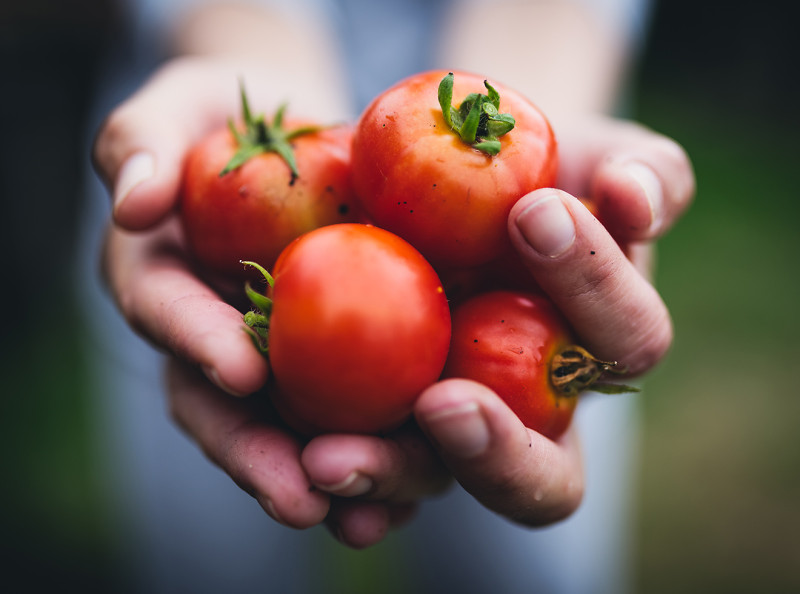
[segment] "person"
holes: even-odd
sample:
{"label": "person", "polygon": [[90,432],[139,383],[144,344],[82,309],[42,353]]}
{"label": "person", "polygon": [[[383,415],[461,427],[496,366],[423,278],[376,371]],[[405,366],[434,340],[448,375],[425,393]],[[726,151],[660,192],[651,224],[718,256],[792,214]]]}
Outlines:
{"label": "person", "polygon": [[[624,90],[646,13],[646,3],[627,1],[360,2],[299,0],[292,3],[138,3],[133,41],[153,54],[110,77],[97,109],[108,114],[99,126],[92,153],[95,170],[112,197],[112,213],[90,212],[86,228],[102,230],[102,243],[88,230],[85,254],[102,253],[105,284],[114,300],[111,306],[88,279],[84,290],[97,324],[102,426],[128,529],[133,580],[143,591],[236,591],[257,586],[282,592],[355,590],[326,560],[334,540],[315,538],[322,524],[347,548],[370,548],[385,540],[398,562],[385,566],[380,582],[386,591],[623,592],[629,587],[629,528],[636,449],[635,398],[586,397],[572,429],[555,443],[525,428],[495,394],[477,383],[452,378],[423,391],[414,409],[415,424],[385,437],[330,434],[302,443],[247,396],[263,386],[269,367],[242,331],[241,313],[194,273],[186,259],[175,214],[182,158],[193,142],[237,112],[237,81],[245,79],[251,104],[267,111],[287,99],[292,111],[327,121],[352,119],[370,98],[407,74],[433,67],[483,72],[530,96],[550,117],[560,145],[559,186],[524,195],[510,212],[509,233],[527,268],[597,357],[624,362],[633,377],[647,373],[663,356],[673,340],[669,312],[649,279],[650,246],[684,213],[695,191],[690,161],[677,143],[637,124],[610,117],[625,100]],[[168,415],[164,415],[156,369],[166,364]],[[606,228],[577,199],[594,198]],[[262,522],[247,493],[275,523]],[[196,447],[223,473],[213,472]],[[170,58],[153,69],[165,48]]]}

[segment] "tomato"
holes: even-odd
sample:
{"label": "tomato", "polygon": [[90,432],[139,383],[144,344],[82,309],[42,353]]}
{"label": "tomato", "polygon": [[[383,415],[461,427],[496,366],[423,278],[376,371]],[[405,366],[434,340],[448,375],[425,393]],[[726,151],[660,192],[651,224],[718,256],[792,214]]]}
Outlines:
{"label": "tomato", "polygon": [[452,341],[443,377],[458,377],[478,381],[495,391],[517,415],[526,426],[556,440],[570,425],[580,392],[590,387],[608,392],[633,391],[625,386],[596,383],[603,373],[613,369],[615,363],[599,361],[575,344],[567,324],[550,300],[541,295],[511,291],[493,291],[478,295],[466,301],[454,310],[452,320]]}
{"label": "tomato", "polygon": [[517,252],[513,250],[485,264],[468,268],[439,267],[437,271],[441,278],[452,307],[482,292],[498,290],[510,290],[530,292],[541,292],[540,287],[525,265]]}
{"label": "tomato", "polygon": [[[362,206],[374,223],[407,239],[434,265],[465,267],[489,262],[510,248],[507,230],[507,218],[513,204],[527,192],[556,184],[557,148],[552,129],[544,114],[522,95],[502,85],[493,86],[474,74],[433,71],[411,76],[379,95],[360,116],[353,137],[353,184]],[[461,106],[482,104],[479,120],[486,124],[483,137],[480,129],[465,141],[452,129],[462,120],[470,120],[467,110],[450,108],[451,97],[466,97]],[[446,121],[446,110],[452,122]],[[485,88],[488,94],[477,93]],[[452,92],[446,91],[451,82]]]}
{"label": "tomato", "polygon": [[290,244],[278,258],[273,271],[274,284],[269,294],[272,301],[268,324],[268,355],[275,383],[273,398],[276,408],[286,422],[303,433],[340,432],[376,433],[397,427],[410,417],[414,401],[423,389],[438,379],[447,357],[451,328],[449,305],[440,281],[432,266],[407,242],[384,229],[362,224],[338,224],[311,231]]}
{"label": "tomato", "polygon": [[295,131],[296,136],[284,129],[281,109],[270,127],[262,119],[252,117],[243,94],[245,133],[224,128],[211,133],[190,150],[185,161],[181,194],[181,217],[189,250],[204,270],[229,278],[241,278],[245,275],[240,260],[252,260],[270,268],[284,246],[300,235],[319,226],[358,220],[357,207],[350,176],[350,156],[352,128],[343,126],[318,129],[307,121],[289,121],[286,129]]}

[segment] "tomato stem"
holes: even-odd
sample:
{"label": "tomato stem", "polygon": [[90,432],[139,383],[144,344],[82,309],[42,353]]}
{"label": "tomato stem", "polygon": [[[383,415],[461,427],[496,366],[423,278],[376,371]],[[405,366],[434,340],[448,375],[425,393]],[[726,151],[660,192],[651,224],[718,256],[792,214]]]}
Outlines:
{"label": "tomato stem", "polygon": [[438,99],[444,118],[451,130],[459,136],[462,141],[476,149],[491,156],[498,154],[501,148],[499,138],[512,130],[516,123],[514,117],[508,113],[499,113],[500,95],[487,80],[483,81],[489,95],[470,93],[457,108],[452,107],[454,74],[450,72],[441,81],[438,88]]}
{"label": "tomato stem", "polygon": [[595,391],[608,394],[639,392],[639,388],[613,383],[598,382],[607,372],[619,374],[624,373],[624,369],[620,369],[617,362],[603,361],[596,358],[582,347],[575,345],[570,345],[555,355],[550,365],[550,381],[557,391],[565,397],[572,397],[589,388]]}
{"label": "tomato stem", "polygon": [[238,130],[232,119],[228,121],[228,126],[238,146],[237,150],[220,173],[221,177],[242,166],[245,162],[258,155],[269,152],[273,152],[279,155],[286,163],[290,170],[290,176],[289,185],[293,185],[299,176],[293,150],[290,141],[300,136],[317,132],[322,128],[315,126],[307,126],[287,131],[283,126],[283,121],[286,105],[281,105],[276,112],[271,124],[267,123],[263,115],[253,116],[245,90],[243,81],[240,81],[240,90],[244,130]]}
{"label": "tomato stem", "polygon": [[[248,281],[245,285],[245,291],[255,309],[245,313],[243,318],[246,325],[245,329],[251,337],[256,347],[264,354],[268,353],[269,324],[273,301],[265,295],[253,289]],[[270,288],[274,286],[274,278],[263,266],[251,261],[240,261],[243,265],[255,267],[263,276]]]}

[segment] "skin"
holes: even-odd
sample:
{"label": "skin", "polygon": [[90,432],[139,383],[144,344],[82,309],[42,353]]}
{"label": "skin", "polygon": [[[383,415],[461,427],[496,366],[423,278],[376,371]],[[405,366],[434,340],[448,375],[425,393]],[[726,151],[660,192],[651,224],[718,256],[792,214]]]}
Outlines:
{"label": "skin", "polygon": [[[241,330],[241,314],[225,301],[226,288],[207,285],[191,273],[172,212],[177,200],[181,160],[192,143],[237,111],[237,80],[245,77],[252,104],[269,110],[286,99],[303,114],[310,99],[326,94],[327,102],[312,101],[317,119],[345,117],[348,94],[338,84],[335,46],[327,44],[328,34],[314,22],[274,24],[277,17],[247,8],[210,6],[183,22],[176,36],[176,55],[194,54],[168,63],[111,114],[98,132],[93,156],[98,173],[107,184],[115,204],[104,255],[106,280],[124,318],[167,355],[170,413],[204,453],[258,501],[268,515],[284,525],[303,529],[324,522],[347,547],[362,548],[378,543],[393,526],[408,519],[418,501],[445,488],[454,479],[486,507],[514,521],[535,527],[563,519],[578,507],[584,488],[578,435],[572,429],[555,442],[525,428],[499,397],[481,384],[454,378],[432,385],[421,394],[413,410],[417,424],[382,438],[333,433],[302,444],[267,412],[242,397],[264,384],[270,370]],[[473,49],[467,42],[483,37],[479,3],[471,3],[448,23],[439,57],[442,67],[486,72],[532,97],[550,116],[561,148],[559,190],[540,189],[519,199],[508,218],[510,239],[535,281],[546,291],[577,332],[580,342],[597,356],[625,362],[634,374],[646,373],[664,354],[673,340],[669,313],[647,276],[648,243],[665,233],[686,209],[695,191],[691,164],[678,144],[638,125],[605,118],[628,62],[614,35],[574,8],[557,2],[533,3],[511,2],[501,7],[512,30],[499,37],[497,54],[509,59],[502,64]],[[248,43],[265,23],[289,37],[297,51],[289,68],[258,43]],[[597,197],[599,215],[615,231],[613,237],[575,196]],[[514,35],[513,27],[525,27],[525,35]],[[630,260],[617,242],[629,245]]]}

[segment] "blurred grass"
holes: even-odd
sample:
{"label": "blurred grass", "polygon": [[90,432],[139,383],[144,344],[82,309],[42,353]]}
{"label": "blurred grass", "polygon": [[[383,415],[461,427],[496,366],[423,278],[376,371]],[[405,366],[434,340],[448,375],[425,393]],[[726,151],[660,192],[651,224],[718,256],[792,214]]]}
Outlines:
{"label": "blurred grass", "polygon": [[787,132],[795,119],[782,119],[783,112],[714,98],[714,93],[703,94],[687,81],[673,78],[645,85],[641,94],[639,120],[681,141],[692,157],[698,181],[697,199],[689,213],[661,243],[657,283],[677,325],[674,348],[666,362],[651,376],[644,404],[645,420],[638,559],[639,592],[800,592],[800,450],[797,446],[797,423],[800,413],[795,384],[800,357],[798,301],[800,294],[797,259],[799,252],[796,153],[793,136]]}

